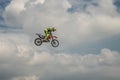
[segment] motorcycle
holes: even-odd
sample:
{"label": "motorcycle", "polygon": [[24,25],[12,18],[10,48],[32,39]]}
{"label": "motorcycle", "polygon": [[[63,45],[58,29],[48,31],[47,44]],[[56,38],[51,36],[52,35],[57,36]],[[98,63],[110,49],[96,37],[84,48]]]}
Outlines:
{"label": "motorcycle", "polygon": [[48,40],[45,40],[45,36],[41,34],[36,33],[36,35],[39,37],[35,39],[34,42],[36,46],[40,46],[43,42],[47,43],[46,42],[52,43],[50,44],[54,47],[58,47],[59,45],[59,40],[58,42],[57,37],[52,35],[52,33],[50,33],[49,37],[48,35]]}

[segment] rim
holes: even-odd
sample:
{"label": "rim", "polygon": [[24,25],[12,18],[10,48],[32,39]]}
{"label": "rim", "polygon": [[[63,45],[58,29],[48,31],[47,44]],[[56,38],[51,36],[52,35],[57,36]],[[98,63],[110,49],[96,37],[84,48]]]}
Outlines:
{"label": "rim", "polygon": [[40,39],[38,38],[36,39],[35,40],[35,44],[38,46],[40,46],[42,43]]}
{"label": "rim", "polygon": [[53,47],[57,47],[59,44],[58,40],[52,40],[51,44],[52,44]]}

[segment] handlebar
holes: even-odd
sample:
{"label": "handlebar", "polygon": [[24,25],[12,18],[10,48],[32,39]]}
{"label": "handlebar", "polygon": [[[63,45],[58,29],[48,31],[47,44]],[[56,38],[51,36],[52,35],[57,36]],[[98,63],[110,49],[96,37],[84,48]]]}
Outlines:
{"label": "handlebar", "polygon": [[37,36],[38,34],[39,38],[41,34],[36,33]]}
{"label": "handlebar", "polygon": [[36,35],[41,35],[37,33],[36,33]]}

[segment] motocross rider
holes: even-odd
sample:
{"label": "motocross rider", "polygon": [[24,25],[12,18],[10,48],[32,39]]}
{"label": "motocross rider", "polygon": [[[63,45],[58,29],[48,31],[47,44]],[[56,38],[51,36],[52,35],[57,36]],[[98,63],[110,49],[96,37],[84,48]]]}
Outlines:
{"label": "motocross rider", "polygon": [[49,41],[48,36],[49,38],[50,33],[55,31],[57,30],[53,27],[48,27],[50,28],[46,28],[44,31],[45,35],[45,41]]}

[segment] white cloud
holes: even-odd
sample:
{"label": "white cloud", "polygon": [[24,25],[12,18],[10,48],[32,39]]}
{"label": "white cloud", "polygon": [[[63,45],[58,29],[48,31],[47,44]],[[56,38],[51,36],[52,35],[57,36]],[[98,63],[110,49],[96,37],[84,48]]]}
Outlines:
{"label": "white cloud", "polygon": [[[105,37],[118,34],[120,33],[120,22],[119,24],[120,19],[119,15],[116,10],[116,8],[113,4],[113,1],[111,0],[104,0],[98,1],[94,0],[92,1],[98,4],[98,6],[94,6],[91,4],[88,5],[85,12],[79,12],[71,13],[67,12],[67,9],[71,7],[73,7],[72,6],[74,2],[69,3],[69,1],[67,0],[45,0],[46,1],[38,0],[33,0],[35,1],[29,0],[13,0],[6,8],[6,10],[4,14],[4,17],[7,24],[17,26],[22,26],[24,29],[26,31],[33,34],[33,33],[40,32],[38,33],[43,33],[43,31],[46,27],[51,26],[55,26],[57,29],[57,36],[58,34],[60,41],[65,45],[63,46],[67,47],[73,45],[78,45],[83,42],[88,40],[89,38],[89,41],[94,40],[105,38]],[[78,3],[83,3],[86,1],[81,1],[77,3],[80,4]],[[33,4],[35,5],[30,5]],[[17,5],[18,7],[15,6]],[[69,37],[67,36],[70,35]],[[88,1],[87,3],[89,3]],[[65,46],[66,44],[67,46]],[[40,2],[42,3],[39,3]]]}
{"label": "white cloud", "polygon": [[[100,53],[98,54],[90,54],[70,53],[72,54],[62,52],[56,53],[52,53],[45,51],[41,50],[37,50],[35,47],[31,42],[28,35],[24,34],[10,34],[5,33],[7,34],[0,34],[0,66],[1,64],[0,71],[0,76],[4,75],[6,77],[1,77],[5,79],[1,79],[4,80],[28,80],[59,80],[63,79],[68,80],[78,80],[83,79],[88,80],[100,80],[101,78],[104,80],[109,80],[110,78],[112,79],[119,80],[120,78],[119,76],[120,72],[120,53],[116,51],[113,51],[109,49],[102,49]],[[41,48],[40,46],[39,49]]]}
{"label": "white cloud", "polygon": [[[87,54],[75,53],[70,53],[60,52],[59,49],[63,48],[64,51],[66,49],[63,47],[75,47],[72,45],[78,45],[83,42],[89,40],[89,41],[101,39],[109,36],[119,34],[120,32],[120,22],[119,24],[120,19],[119,15],[116,11],[116,9],[114,5],[113,4],[112,0],[102,0],[98,1],[94,0],[92,1],[99,4],[98,6],[94,6],[88,3],[89,4],[85,11],[79,11],[81,8],[77,11],[73,13],[71,13],[67,12],[67,9],[73,7],[71,6],[75,4],[73,0],[70,2],[67,0],[32,0],[12,0],[10,4],[6,7],[4,14],[5,21],[7,25],[11,25],[16,27],[20,27],[22,26],[25,32],[33,33],[32,34],[32,35],[28,35],[24,33],[1,33],[0,36],[0,77],[2,77],[2,80],[84,80],[111,80],[119,80],[120,78],[119,73],[120,75],[120,52],[109,50],[111,49],[102,49],[100,53],[96,54],[92,54],[86,53]],[[54,26],[58,29],[56,33],[59,38],[60,44],[61,47],[53,50],[59,50],[55,52],[52,51],[52,47],[49,51],[48,47],[42,45],[43,46],[37,47],[33,44],[33,39],[31,39],[31,37],[34,33],[38,32],[43,33],[43,30],[49,26]],[[81,3],[84,3],[84,0],[80,0]]]}
{"label": "white cloud", "polygon": [[41,3],[42,4],[46,1],[44,0],[37,0],[33,3],[31,4],[35,5]]}
{"label": "white cloud", "polygon": [[39,78],[35,76],[27,76],[25,77],[20,77],[14,78],[11,80],[39,80]]}

